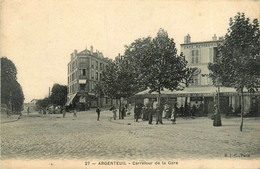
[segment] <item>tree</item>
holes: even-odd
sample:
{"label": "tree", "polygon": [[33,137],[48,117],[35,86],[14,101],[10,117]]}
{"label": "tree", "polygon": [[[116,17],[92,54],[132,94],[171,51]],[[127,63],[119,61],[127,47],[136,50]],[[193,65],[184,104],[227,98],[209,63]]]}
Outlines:
{"label": "tree", "polygon": [[5,57],[1,57],[1,103],[4,104],[8,105],[9,109],[12,111],[20,112],[23,108],[24,97],[21,85],[17,82],[17,70],[15,65],[12,61]]}
{"label": "tree", "polygon": [[219,54],[216,60],[216,63],[209,65],[209,68],[218,81],[222,83],[223,86],[230,86],[235,88],[241,97],[241,120],[240,131],[242,131],[243,125],[244,101],[244,89],[248,89],[250,91],[257,91],[257,87],[260,85],[258,79],[260,75],[260,36],[258,20],[255,18],[251,24],[250,19],[245,17],[244,13],[239,13],[233,18],[235,19],[230,18],[230,26],[226,35],[224,39],[223,44],[219,46]]}
{"label": "tree", "polygon": [[16,86],[12,91],[12,97],[11,102],[12,108],[15,112],[19,112],[23,110],[24,96],[22,88],[18,82],[17,81]]}
{"label": "tree", "polygon": [[51,93],[50,100],[52,104],[61,106],[64,105],[65,105],[67,96],[67,87],[66,85],[54,84],[52,88]]}
{"label": "tree", "polygon": [[165,30],[161,29],[158,32],[156,37],[152,39],[150,37],[139,39],[134,42],[129,46],[126,46],[126,50],[125,54],[129,59],[132,63],[133,61],[136,65],[136,71],[139,76],[137,77],[137,81],[140,81],[143,86],[150,88],[150,92],[155,91],[159,93],[159,97],[158,101],[160,105],[160,101],[161,91],[165,88],[172,90],[177,89],[182,79],[183,72],[187,62],[182,54],[179,57],[177,54],[177,50],[173,39],[168,37],[168,33]]}
{"label": "tree", "polygon": [[123,56],[117,56],[114,61],[109,64],[106,68],[106,71],[103,72],[103,79],[97,84],[96,88],[95,88],[98,93],[103,94],[108,96],[112,99],[119,99],[119,118],[123,118],[122,114],[121,113],[121,98],[127,99],[128,98],[134,94],[135,94],[138,88],[136,81],[134,79],[133,81],[134,77],[133,67],[129,64],[127,59]]}
{"label": "tree", "polygon": [[37,101],[36,104],[39,109],[44,109],[49,106],[50,103],[50,99],[47,97],[43,99]]}

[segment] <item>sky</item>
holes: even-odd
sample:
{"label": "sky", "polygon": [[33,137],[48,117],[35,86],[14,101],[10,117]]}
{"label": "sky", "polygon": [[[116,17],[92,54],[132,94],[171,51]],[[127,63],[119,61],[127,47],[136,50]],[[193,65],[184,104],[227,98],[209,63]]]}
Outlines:
{"label": "sky", "polygon": [[165,29],[168,33],[169,37],[174,39],[179,53],[180,51],[180,46],[184,41],[184,35],[190,34],[192,42],[204,41],[211,40],[213,35],[221,36],[225,35],[229,26],[229,21],[230,17],[234,17],[238,12],[244,12],[246,16],[252,19],[257,18],[260,22],[260,1],[245,0],[237,1],[214,1],[200,0],[173,1],[167,0],[157,1],[139,0],[141,1],[117,0],[97,1],[77,0],[2,0],[1,7],[1,56],[4,56],[13,61],[17,68],[18,73],[17,78],[23,89],[25,97],[25,102],[29,102],[33,99],[41,99],[48,96],[49,89],[53,84],[58,83],[63,85],[67,85],[67,65],[70,60],[70,55],[76,48],[79,52],[91,46],[103,53],[105,57],[114,59],[119,53],[124,54],[124,46],[130,44],[136,39],[149,36],[154,37],[160,28]]}

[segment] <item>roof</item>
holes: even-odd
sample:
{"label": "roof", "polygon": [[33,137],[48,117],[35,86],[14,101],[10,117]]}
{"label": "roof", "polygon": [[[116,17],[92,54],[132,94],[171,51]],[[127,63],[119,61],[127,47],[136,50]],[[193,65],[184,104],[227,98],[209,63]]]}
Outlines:
{"label": "roof", "polygon": [[[163,89],[165,90],[161,91],[161,96],[174,97],[197,97],[208,96],[212,96],[216,95],[217,91],[217,87],[213,86],[203,86],[199,87],[193,87],[185,88],[184,90],[172,91],[168,89]],[[220,94],[225,95],[236,95],[238,94],[236,90],[236,89],[229,87],[220,87]],[[136,94],[136,96],[138,96],[149,97],[158,95],[158,92],[154,92],[150,93],[150,89],[149,88],[145,90]],[[259,92],[258,94],[260,94]],[[246,90],[245,91],[246,93]]]}
{"label": "roof", "polygon": [[184,43],[179,45],[191,45],[195,44],[208,43],[212,43],[223,42],[223,40],[216,40],[212,41],[206,41],[196,42]]}

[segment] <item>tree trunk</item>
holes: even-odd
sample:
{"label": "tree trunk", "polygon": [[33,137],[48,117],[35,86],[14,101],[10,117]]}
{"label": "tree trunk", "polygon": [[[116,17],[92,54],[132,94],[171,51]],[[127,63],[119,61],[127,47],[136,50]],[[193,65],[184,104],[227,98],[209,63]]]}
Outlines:
{"label": "tree trunk", "polygon": [[119,119],[120,119],[124,118],[122,116],[121,103],[121,97],[119,100]]}
{"label": "tree trunk", "polygon": [[243,88],[241,90],[241,104],[242,102],[241,107],[241,121],[240,130],[242,133],[243,124],[243,120],[244,106],[244,101]]}
{"label": "tree trunk", "polygon": [[187,109],[186,111],[187,106],[188,102],[187,104],[188,98],[189,97],[185,97],[185,103],[183,111],[183,113],[186,117],[186,113]]}
{"label": "tree trunk", "polygon": [[159,92],[157,93],[159,93],[158,98],[158,102],[160,108],[161,106],[161,92],[159,88]]}
{"label": "tree trunk", "polygon": [[220,87],[218,84],[218,92],[217,103],[218,101],[217,106],[217,111],[214,116],[213,126],[222,126],[221,118],[220,111]]}

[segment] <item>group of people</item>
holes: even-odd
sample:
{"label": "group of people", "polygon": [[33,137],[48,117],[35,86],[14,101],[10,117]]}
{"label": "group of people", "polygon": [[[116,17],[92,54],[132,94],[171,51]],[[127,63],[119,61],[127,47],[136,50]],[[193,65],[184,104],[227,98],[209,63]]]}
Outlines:
{"label": "group of people", "polygon": [[[130,115],[131,113],[130,114],[131,108],[131,104],[128,105],[130,106],[126,105],[122,105],[120,110],[119,111],[120,114],[119,117],[121,116],[121,119],[125,119],[123,118],[127,116],[125,115]],[[113,119],[116,120],[117,118],[117,110],[115,106],[113,106],[108,110],[112,111],[113,115]]]}
{"label": "group of people", "polygon": [[165,107],[165,109],[162,108],[157,102],[156,107],[154,110],[150,104],[147,104],[143,107],[142,105],[138,104],[135,106],[134,113],[134,118],[137,123],[141,115],[143,115],[142,118],[142,120],[148,120],[148,124],[152,124],[153,120],[153,116],[155,113],[156,119],[156,124],[163,124],[162,120],[164,116],[163,117],[163,112],[167,112],[164,114],[167,114],[167,119],[169,119],[170,118],[173,124],[176,124],[176,119],[177,115],[176,106],[177,108],[176,104],[173,106],[172,107],[170,106]]}
{"label": "group of people", "polygon": [[[76,109],[70,110],[66,110],[65,107],[61,107],[59,110],[59,113],[63,115],[63,118],[65,118],[67,111],[74,114],[72,115],[75,117],[77,117],[77,110]],[[44,115],[48,114],[52,114],[52,111],[56,111],[54,110],[49,109],[51,108],[47,108],[45,109],[40,109],[39,113]]]}
{"label": "group of people", "polygon": [[[191,117],[200,116],[207,116],[207,112],[203,110],[205,109],[202,107],[204,107],[203,103],[202,103],[198,105],[199,104],[195,104],[192,106],[191,107],[190,103],[186,104],[185,106],[181,105],[180,107],[176,106],[175,109],[176,107],[176,111],[179,116],[187,116],[185,117],[189,116]],[[166,116],[167,118],[167,113]]]}

